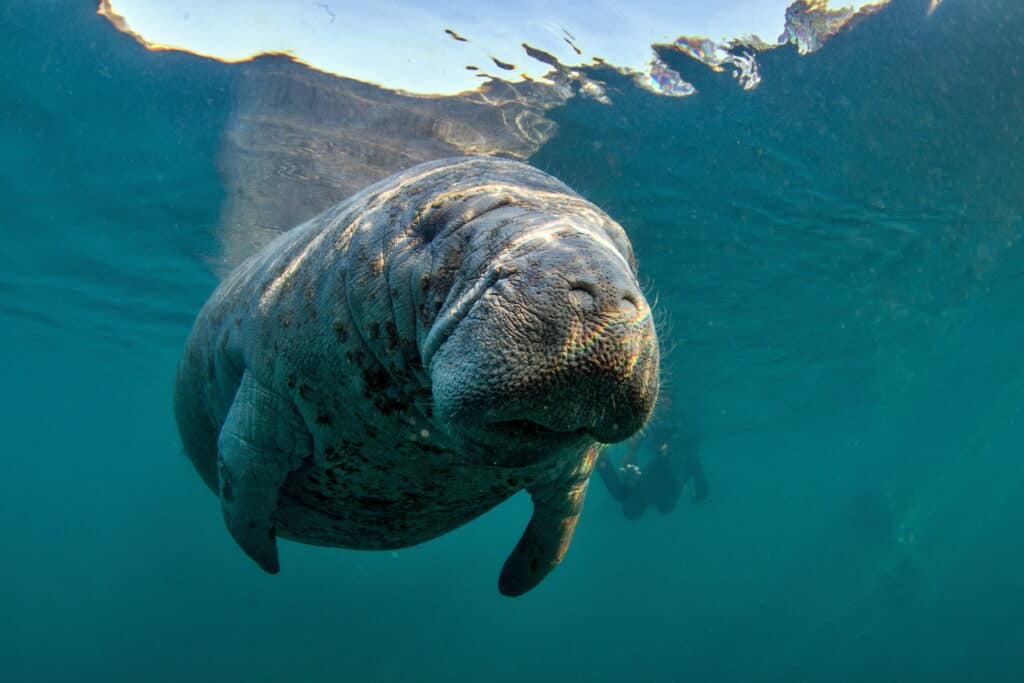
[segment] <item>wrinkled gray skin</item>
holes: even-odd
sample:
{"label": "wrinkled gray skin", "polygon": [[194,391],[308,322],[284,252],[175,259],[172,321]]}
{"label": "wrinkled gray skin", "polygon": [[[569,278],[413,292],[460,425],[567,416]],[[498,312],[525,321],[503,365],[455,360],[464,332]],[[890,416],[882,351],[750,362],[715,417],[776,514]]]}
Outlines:
{"label": "wrinkled gray skin", "polygon": [[620,226],[557,180],[520,162],[466,157],[425,163],[388,178],[278,238],[227,277],[200,312],[179,367],[175,393],[176,416],[186,452],[207,484],[219,494],[227,527],[244,551],[269,573],[279,571],[276,536],[322,545],[374,549],[396,548],[423,542],[462,525],[525,487],[535,504],[531,522],[503,568],[498,589],[510,596],[529,591],[561,560],[570,542],[599,445],[624,440],[642,428],[657,400],[659,351],[648,305],[638,286],[631,247]]}

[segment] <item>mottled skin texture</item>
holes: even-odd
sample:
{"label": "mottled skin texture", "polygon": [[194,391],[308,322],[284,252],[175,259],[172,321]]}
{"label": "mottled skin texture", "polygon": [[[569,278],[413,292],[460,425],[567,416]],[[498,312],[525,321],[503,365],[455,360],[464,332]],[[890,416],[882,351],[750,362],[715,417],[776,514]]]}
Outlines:
{"label": "mottled skin texture", "polygon": [[534,500],[534,518],[502,571],[499,589],[512,596],[529,590],[560,561],[570,541],[599,444],[623,440],[644,426],[658,391],[658,347],[649,308],[637,284],[632,250],[620,226],[555,179],[516,161],[467,157],[425,163],[386,179],[280,237],[230,274],[199,313],[179,368],[175,394],[176,415],[185,450],[208,485],[220,495],[226,524],[243,549],[267,571],[278,571],[276,535],[319,545],[373,549],[397,548],[429,540],[472,519],[524,488]]}

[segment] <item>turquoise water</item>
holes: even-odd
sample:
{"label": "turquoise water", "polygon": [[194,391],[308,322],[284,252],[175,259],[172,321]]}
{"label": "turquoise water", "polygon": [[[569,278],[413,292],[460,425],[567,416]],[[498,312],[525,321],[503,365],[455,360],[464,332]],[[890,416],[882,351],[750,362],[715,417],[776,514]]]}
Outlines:
{"label": "turquoise water", "polygon": [[230,542],[214,499],[181,454],[170,402],[173,371],[192,318],[217,281],[208,264],[219,252],[214,232],[224,195],[217,169],[218,142],[230,107],[230,66],[178,53],[149,53],[96,16],[90,2],[6,2],[0,9],[0,227],[0,310],[6,446],[0,465],[4,560],[0,573],[0,681],[364,680],[813,681],[1017,681],[1024,677],[1024,534],[1024,362],[1024,188],[1024,8],[1018,2],[947,0],[927,19],[924,1],[900,1],[810,56],[781,49],[761,57],[762,86],[745,92],[672,54],[663,56],[701,89],[694,98],[653,97],[606,71],[615,105],[576,100],[550,113],[560,132],[530,160],[604,208],[628,229],[661,319],[670,392],[696,430],[712,493],[709,503],[632,520],[595,484],[566,562],[532,593],[515,601],[497,595],[496,574],[530,514],[527,500],[517,498],[448,536],[395,554],[322,549],[282,542],[282,574],[265,576]]}

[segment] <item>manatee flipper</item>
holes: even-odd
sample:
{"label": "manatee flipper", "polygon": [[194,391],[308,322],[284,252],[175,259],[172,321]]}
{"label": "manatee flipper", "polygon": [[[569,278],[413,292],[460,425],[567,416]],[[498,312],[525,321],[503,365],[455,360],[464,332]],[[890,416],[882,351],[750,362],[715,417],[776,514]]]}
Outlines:
{"label": "manatee flipper", "polygon": [[246,370],[218,438],[218,468],[219,490],[223,515],[227,528],[238,544],[262,569],[272,574],[279,572],[275,524],[273,518],[280,489],[288,475],[302,464],[302,453],[311,451],[310,438],[294,405],[288,400],[266,389],[255,379],[250,371]]}
{"label": "manatee flipper", "polygon": [[512,597],[521,595],[532,589],[555,567],[560,563],[569,547],[582,507],[588,482],[586,476],[568,481],[561,480],[528,489],[534,504],[534,511],[526,530],[515,548],[504,564],[499,580],[499,589],[502,594]]}

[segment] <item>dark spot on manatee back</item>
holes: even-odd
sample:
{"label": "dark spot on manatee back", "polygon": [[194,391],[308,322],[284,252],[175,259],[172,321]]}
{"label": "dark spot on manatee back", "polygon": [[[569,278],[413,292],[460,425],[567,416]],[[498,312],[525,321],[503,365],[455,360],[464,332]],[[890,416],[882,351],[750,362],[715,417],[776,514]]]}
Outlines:
{"label": "dark spot on manatee back", "polygon": [[377,340],[380,336],[380,327],[379,323],[375,322],[370,322],[367,327],[370,340]]}
{"label": "dark spot on manatee back", "polygon": [[328,414],[322,413],[318,414],[316,419],[319,424],[324,425],[331,425],[333,422],[333,418]]}
{"label": "dark spot on manatee back", "polygon": [[379,396],[374,399],[374,406],[383,416],[391,415],[397,411],[401,412],[407,409],[408,405],[404,402],[396,398],[388,396]]}
{"label": "dark spot on manatee back", "polygon": [[424,304],[419,311],[425,328],[431,325],[442,307],[445,299],[461,267],[464,257],[464,243],[455,243],[444,252],[430,279],[426,280],[424,292]]}
{"label": "dark spot on manatee back", "polygon": [[299,388],[299,394],[301,398],[305,400],[309,400],[312,396],[313,391],[311,387],[307,384],[302,384]]}
{"label": "dark spot on manatee back", "polygon": [[375,439],[378,434],[377,430],[374,426],[365,416],[358,412],[353,415],[362,427],[365,434],[368,439]]}
{"label": "dark spot on manatee back", "polygon": [[405,360],[407,368],[412,372],[417,373],[423,370],[422,361],[418,354],[416,347],[412,345],[407,345],[407,351],[403,356]]}
{"label": "dark spot on manatee back", "polygon": [[393,321],[388,321],[386,324],[386,331],[388,339],[388,347],[390,351],[396,349],[401,341],[399,337],[396,325]]}
{"label": "dark spot on manatee back", "polygon": [[363,375],[364,384],[369,391],[374,392],[380,392],[386,389],[389,383],[389,375],[383,368],[377,367],[364,370]]}
{"label": "dark spot on manatee back", "polygon": [[347,343],[349,338],[347,329],[343,322],[339,320],[334,322],[333,326],[336,338],[341,343]]}
{"label": "dark spot on manatee back", "polygon": [[449,281],[457,274],[462,265],[464,258],[464,243],[457,243],[446,252],[444,259],[441,264],[439,271],[443,271]]}
{"label": "dark spot on manatee back", "polygon": [[376,361],[371,359],[367,354],[360,350],[348,350],[345,354],[345,358],[348,363],[358,369],[363,369],[372,364],[376,364]]}

